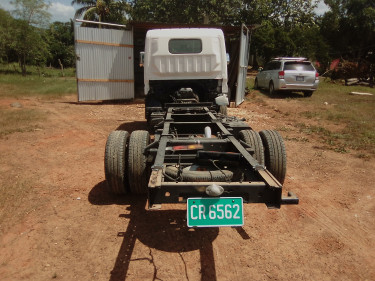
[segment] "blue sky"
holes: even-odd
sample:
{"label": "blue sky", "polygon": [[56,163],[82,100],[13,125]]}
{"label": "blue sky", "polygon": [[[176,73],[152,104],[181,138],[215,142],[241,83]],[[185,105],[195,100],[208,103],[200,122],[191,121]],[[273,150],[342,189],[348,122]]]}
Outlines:
{"label": "blue sky", "polygon": [[[76,10],[77,6],[73,7],[71,4],[71,0],[50,0],[51,5],[49,9],[49,11],[51,14],[51,21],[60,21],[65,22],[70,20],[70,18],[73,18]],[[14,6],[10,4],[11,0],[0,0],[0,7],[6,10],[10,11],[14,9]],[[47,1],[44,2],[48,2],[48,0]]]}
{"label": "blue sky", "polygon": [[[69,21],[69,19],[74,17],[75,9],[76,11],[77,6],[73,7],[71,4],[71,0],[50,0],[51,5],[49,9],[49,13],[50,12],[52,16],[51,21],[60,21],[64,22]],[[0,7],[6,10],[10,11],[14,8],[13,7],[10,3],[11,0],[0,0]],[[320,2],[317,9],[316,10],[317,14],[322,14],[329,9],[327,7],[322,0]]]}

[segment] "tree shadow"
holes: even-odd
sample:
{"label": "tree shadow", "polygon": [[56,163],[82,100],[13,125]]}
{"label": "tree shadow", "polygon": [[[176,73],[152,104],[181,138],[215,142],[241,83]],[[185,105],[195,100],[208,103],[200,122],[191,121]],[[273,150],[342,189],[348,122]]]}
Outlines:
{"label": "tree shadow", "polygon": [[[219,228],[188,228],[186,221],[186,210],[166,210],[150,211],[146,210],[146,196],[141,196],[129,195],[121,196],[110,194],[106,181],[97,184],[89,193],[88,198],[90,203],[96,205],[109,205],[113,204],[126,205],[130,205],[126,208],[129,214],[120,214],[119,216],[129,220],[125,231],[118,233],[118,236],[123,238],[114,266],[111,272],[110,281],[122,281],[126,279],[130,263],[139,260],[148,260],[154,267],[154,273],[153,280],[159,279],[157,267],[155,265],[152,250],[154,249],[166,252],[175,253],[179,254],[183,263],[185,264],[186,276],[188,276],[187,267],[181,253],[198,250],[200,254],[201,276],[201,280],[217,280],[213,247],[212,243],[217,237],[219,232]],[[138,259],[132,259],[132,254],[137,239],[149,248],[149,257]],[[242,228],[235,228],[243,239],[251,239]]]}

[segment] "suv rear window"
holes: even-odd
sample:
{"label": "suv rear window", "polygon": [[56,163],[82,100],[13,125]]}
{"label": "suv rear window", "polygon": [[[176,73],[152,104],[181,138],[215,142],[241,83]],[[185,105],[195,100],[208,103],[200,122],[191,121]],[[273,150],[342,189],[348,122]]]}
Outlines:
{"label": "suv rear window", "polygon": [[314,67],[312,66],[310,62],[285,62],[284,65],[284,70],[289,70],[306,71],[315,71]]}
{"label": "suv rear window", "polygon": [[169,52],[173,54],[184,54],[197,53],[201,53],[202,51],[202,41],[199,39],[171,39],[168,44]]}

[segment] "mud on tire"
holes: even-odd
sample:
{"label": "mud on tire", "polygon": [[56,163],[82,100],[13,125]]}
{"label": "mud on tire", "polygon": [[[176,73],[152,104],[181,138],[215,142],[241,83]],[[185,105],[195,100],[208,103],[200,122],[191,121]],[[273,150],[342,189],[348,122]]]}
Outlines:
{"label": "mud on tire", "polygon": [[105,167],[105,177],[111,192],[117,194],[127,194],[127,180],[126,171],[127,149],[127,145],[129,137],[129,133],[126,131],[114,131],[110,133],[107,139],[105,150],[104,169]]}
{"label": "mud on tire", "polygon": [[286,172],[286,166],[287,162],[286,157],[286,151],[285,147],[284,142],[281,136],[277,131],[273,130],[264,130],[259,133],[261,137],[264,147],[265,160],[265,164],[266,168],[270,171],[281,184],[283,184],[285,180]]}

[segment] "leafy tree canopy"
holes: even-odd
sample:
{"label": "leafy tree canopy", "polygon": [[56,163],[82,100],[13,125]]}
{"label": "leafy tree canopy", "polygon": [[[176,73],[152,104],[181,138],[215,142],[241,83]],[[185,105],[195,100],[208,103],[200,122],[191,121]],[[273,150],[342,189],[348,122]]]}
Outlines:
{"label": "leafy tree canopy", "polygon": [[324,2],[330,7],[330,11],[325,14],[321,19],[321,32],[327,42],[329,42],[330,48],[330,55],[333,57],[358,58],[364,57],[370,51],[375,51],[375,1],[361,0],[325,0]]}
{"label": "leafy tree canopy", "polygon": [[130,9],[130,5],[126,1],[120,0],[74,0],[71,3],[73,6],[74,4],[82,6],[77,10],[75,14],[75,18],[83,17],[83,19],[87,20],[111,23],[126,24],[126,16]]}
{"label": "leafy tree canopy", "polygon": [[74,21],[64,23],[60,22],[55,22],[51,24],[46,32],[46,37],[51,55],[46,64],[50,64],[55,67],[59,67],[59,61],[66,67],[73,67],[75,64],[74,36]]}

